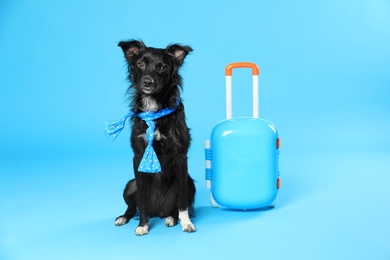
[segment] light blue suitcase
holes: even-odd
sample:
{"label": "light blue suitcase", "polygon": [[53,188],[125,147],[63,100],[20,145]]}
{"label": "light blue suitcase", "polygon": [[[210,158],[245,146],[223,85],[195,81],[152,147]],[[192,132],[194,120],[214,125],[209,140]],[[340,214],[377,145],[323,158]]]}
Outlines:
{"label": "light blue suitcase", "polygon": [[[221,206],[226,208],[247,210],[268,207],[274,207],[277,201],[280,186],[279,169],[279,154],[280,140],[275,126],[270,122],[264,119],[259,118],[258,95],[258,82],[259,70],[256,64],[247,62],[230,63],[225,69],[226,81],[226,111],[227,119],[216,124],[213,128],[211,133],[210,140],[205,140],[206,156],[206,187],[210,189],[210,194],[211,206],[216,207]],[[252,69],[253,81],[253,117],[244,117],[232,118],[232,71],[237,68],[248,68]]]}

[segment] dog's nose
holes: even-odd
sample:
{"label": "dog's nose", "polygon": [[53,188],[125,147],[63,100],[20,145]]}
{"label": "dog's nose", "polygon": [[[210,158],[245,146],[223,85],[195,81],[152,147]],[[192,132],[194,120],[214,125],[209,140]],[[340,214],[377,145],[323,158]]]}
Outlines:
{"label": "dog's nose", "polygon": [[149,77],[150,76],[146,76],[142,78],[142,81],[143,87],[150,88],[153,86],[154,82],[153,78]]}

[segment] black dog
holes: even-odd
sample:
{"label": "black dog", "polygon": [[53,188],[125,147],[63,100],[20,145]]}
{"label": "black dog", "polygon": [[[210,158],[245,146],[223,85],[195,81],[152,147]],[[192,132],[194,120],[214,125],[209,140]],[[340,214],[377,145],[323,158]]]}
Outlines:
{"label": "black dog", "polygon": [[168,227],[174,226],[180,221],[183,231],[188,232],[195,232],[195,228],[190,219],[189,212],[192,208],[196,191],[193,179],[188,175],[187,158],[187,153],[190,145],[191,137],[185,120],[184,107],[180,99],[180,91],[182,87],[182,80],[179,74],[179,69],[188,53],[192,51],[192,47],[174,44],[162,49],[146,47],[142,41],[121,41],[119,45],[122,49],[128,64],[129,80],[131,84],[129,91],[131,95],[131,107],[135,114],[147,111],[155,112],[165,108],[176,110],[166,116],[154,120],[155,125],[154,138],[152,145],[161,165],[161,171],[154,173],[143,172],[138,169],[148,143],[146,133],[148,126],[146,122],[137,116],[132,117],[133,124],[132,126],[131,143],[134,154],[133,165],[136,178],[128,182],[124,191],[124,198],[128,207],[124,215],[118,217],[115,221],[115,225],[120,226],[128,223],[130,219],[134,217],[138,209],[140,216],[140,222],[135,231],[135,235],[144,235],[149,233],[149,219],[152,215],[166,218],[165,223]]}

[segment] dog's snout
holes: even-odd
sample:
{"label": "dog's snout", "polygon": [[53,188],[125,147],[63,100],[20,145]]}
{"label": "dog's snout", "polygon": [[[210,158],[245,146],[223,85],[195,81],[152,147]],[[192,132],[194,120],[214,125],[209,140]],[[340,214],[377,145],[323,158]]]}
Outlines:
{"label": "dog's snout", "polygon": [[142,81],[143,87],[149,88],[153,87],[154,83],[154,82],[153,78],[149,77],[150,76],[146,76],[142,78]]}

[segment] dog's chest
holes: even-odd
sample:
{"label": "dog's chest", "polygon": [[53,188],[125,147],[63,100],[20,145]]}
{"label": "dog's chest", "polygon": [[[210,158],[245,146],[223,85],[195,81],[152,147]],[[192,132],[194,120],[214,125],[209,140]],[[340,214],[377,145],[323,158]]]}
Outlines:
{"label": "dog's chest", "polygon": [[150,111],[154,112],[158,111],[160,107],[159,106],[158,102],[153,98],[149,96],[146,96],[142,98],[142,105],[141,109],[146,112]]}
{"label": "dog's chest", "polygon": [[[163,134],[162,135],[158,128],[156,128],[154,134],[154,140],[156,141],[165,140],[166,138]],[[146,132],[144,133],[142,133],[137,136],[137,137],[142,139],[147,143],[148,141],[146,139]]]}
{"label": "dog's chest", "polygon": [[[158,102],[153,98],[149,96],[146,96],[142,98],[142,110],[145,112],[155,112],[159,110],[160,108],[160,106]],[[159,141],[166,138],[165,136],[161,134],[159,127],[159,125],[156,121],[156,124],[154,134],[154,139],[155,141]],[[146,137],[146,129],[145,132],[141,133],[136,137],[144,139],[145,142],[147,142]]]}

